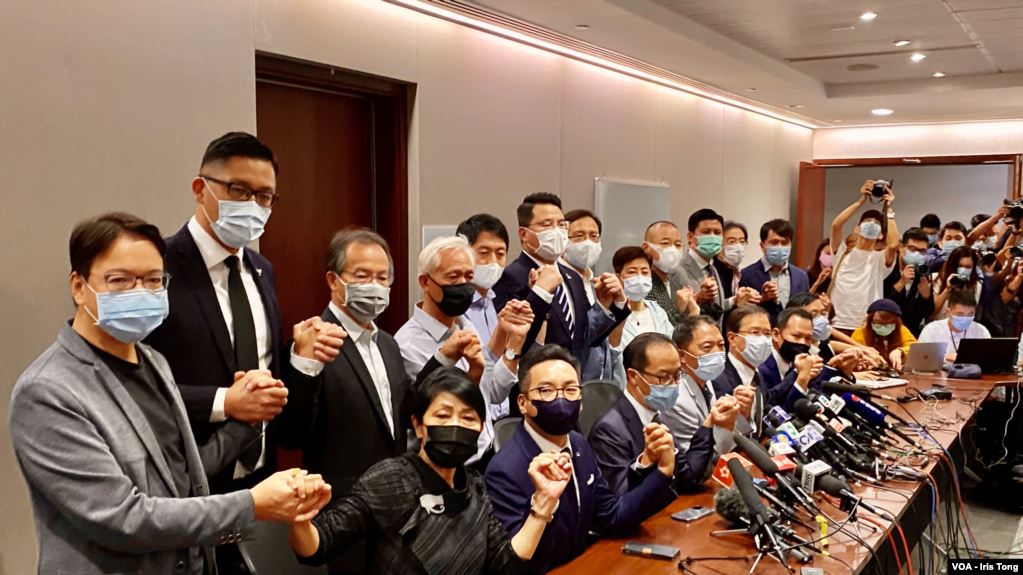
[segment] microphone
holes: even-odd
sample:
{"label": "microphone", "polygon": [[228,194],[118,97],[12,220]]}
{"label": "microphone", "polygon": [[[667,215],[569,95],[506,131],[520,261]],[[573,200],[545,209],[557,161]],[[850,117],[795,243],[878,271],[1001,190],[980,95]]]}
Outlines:
{"label": "microphone", "polygon": [[915,442],[900,430],[888,423],[885,419],[885,411],[879,410],[875,404],[865,401],[853,394],[849,393],[843,393],[843,397],[850,408],[862,416],[870,423],[875,426],[884,430],[892,433],[906,441],[909,445],[913,445]]}
{"label": "microphone", "polygon": [[[748,518],[745,504],[737,488],[720,489],[714,496],[714,510],[731,525],[735,527],[749,527],[750,523]],[[818,553],[819,548],[801,536],[788,526],[776,523],[774,527],[784,539],[806,546]],[[759,494],[764,495],[765,491],[760,485],[753,483]],[[807,559],[799,559],[805,563]],[[793,553],[798,557],[798,553]]]}
{"label": "microphone", "polygon": [[843,481],[831,475],[822,475],[817,480],[817,486],[824,492],[836,497],[847,498],[853,501],[868,511],[874,514],[887,519],[892,519],[891,514],[887,511],[862,500],[862,498],[854,494],[850,486]]}
{"label": "microphone", "polygon": [[857,457],[860,453],[870,456],[874,455],[869,450],[854,442],[831,427],[829,420],[821,416],[815,405],[804,399],[800,399],[795,402],[793,410],[795,414],[807,421],[815,421],[821,424],[823,428],[821,431],[825,438],[833,439],[839,446],[844,449],[853,457]]}
{"label": "microphone", "polygon": [[766,451],[756,442],[740,434],[734,434],[735,443],[763,473],[772,478],[791,495],[794,499],[808,510],[815,511],[817,507],[809,496],[791,482],[787,476],[779,472],[778,466]]}
{"label": "microphone", "polygon": [[[821,383],[821,389],[835,393],[852,393],[864,397],[873,398],[875,397],[892,401],[896,399],[883,393],[879,393],[865,386],[849,383],[844,383],[844,378],[837,376],[829,380]],[[898,417],[893,414],[892,415],[897,419]]]}
{"label": "microphone", "polygon": [[735,485],[748,512],[752,533],[763,532],[769,540],[771,547],[782,565],[787,565],[784,554],[771,525],[771,518],[757,494],[751,475],[736,459],[728,461],[728,466],[733,475]]}

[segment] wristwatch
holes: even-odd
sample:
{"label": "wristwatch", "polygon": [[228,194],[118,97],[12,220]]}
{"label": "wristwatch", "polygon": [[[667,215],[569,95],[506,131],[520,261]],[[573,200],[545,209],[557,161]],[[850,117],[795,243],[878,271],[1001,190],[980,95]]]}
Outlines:
{"label": "wristwatch", "polygon": [[523,357],[521,353],[516,352],[514,348],[509,347],[505,349],[504,354],[504,358],[510,361],[516,361]]}

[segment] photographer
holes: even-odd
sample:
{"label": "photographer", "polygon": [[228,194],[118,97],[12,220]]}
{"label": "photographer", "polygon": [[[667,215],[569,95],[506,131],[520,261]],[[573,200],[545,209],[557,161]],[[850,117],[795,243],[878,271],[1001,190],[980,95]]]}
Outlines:
{"label": "photographer", "polygon": [[947,305],[947,300],[951,291],[959,289],[965,290],[975,294],[975,304],[980,302],[982,287],[982,281],[977,273],[978,261],[978,254],[968,247],[960,247],[951,253],[941,269],[936,284],[936,292],[934,304],[935,310],[931,318],[938,320],[948,318]]}
{"label": "photographer", "polygon": [[927,251],[928,257],[927,264],[930,270],[939,270],[944,264],[952,252],[966,245],[967,235],[967,229],[961,222],[955,221],[950,221],[943,226],[939,234],[937,243]]}
{"label": "photographer", "polygon": [[925,263],[927,256],[928,235],[921,228],[910,228],[902,235],[901,264],[895,268],[885,281],[884,295],[900,307],[903,324],[914,336],[918,336],[924,324],[930,319],[935,307],[930,270]]}

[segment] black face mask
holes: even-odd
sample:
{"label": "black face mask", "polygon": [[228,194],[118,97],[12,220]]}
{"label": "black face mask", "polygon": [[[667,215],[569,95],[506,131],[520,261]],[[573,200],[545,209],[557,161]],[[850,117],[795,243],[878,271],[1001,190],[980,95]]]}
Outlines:
{"label": "black face mask", "polygon": [[787,362],[791,364],[798,355],[808,353],[810,352],[810,346],[805,344],[799,344],[784,339],[779,349],[779,355]]}
{"label": "black face mask", "polygon": [[542,430],[551,435],[565,435],[575,428],[579,418],[581,404],[581,400],[574,401],[559,397],[550,402],[538,401],[531,401],[538,413],[532,419]]}
{"label": "black face mask", "polygon": [[443,294],[441,300],[436,303],[441,312],[450,317],[457,317],[463,315],[471,306],[476,287],[470,283],[450,285],[441,285],[431,278],[430,279],[442,289]]}
{"label": "black face mask", "polygon": [[424,444],[425,453],[435,465],[445,468],[457,468],[461,466],[473,455],[477,452],[477,442],[480,432],[475,430],[455,425],[449,426],[426,426],[427,440]]}

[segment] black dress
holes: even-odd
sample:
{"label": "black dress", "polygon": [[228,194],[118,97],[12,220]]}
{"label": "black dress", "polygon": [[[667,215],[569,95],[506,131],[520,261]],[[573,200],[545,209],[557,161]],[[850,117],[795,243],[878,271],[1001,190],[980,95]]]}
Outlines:
{"label": "black dress", "polygon": [[454,490],[414,453],[384,460],[369,469],[354,485],[350,494],[335,500],[312,521],[319,533],[320,544],[315,554],[299,561],[309,564],[322,564],[358,541],[366,541],[366,572],[375,574],[470,575],[489,573],[499,574],[528,572],[527,564],[516,556],[507,533],[494,516],[482,479],[476,472],[458,469]]}

